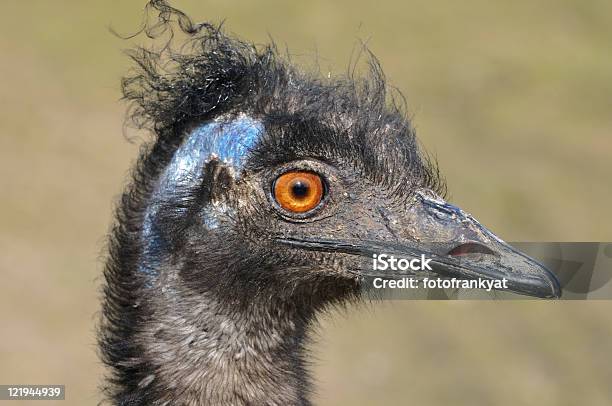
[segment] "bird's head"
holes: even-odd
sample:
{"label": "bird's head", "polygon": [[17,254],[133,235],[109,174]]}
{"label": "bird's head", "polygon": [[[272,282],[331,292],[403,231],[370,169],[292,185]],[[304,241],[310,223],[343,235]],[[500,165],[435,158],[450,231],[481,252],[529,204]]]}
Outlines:
{"label": "bird's head", "polygon": [[[313,77],[297,70],[271,46],[259,47],[228,37],[213,26],[183,26],[192,38],[189,54],[135,52],[142,70],[124,82],[125,96],[136,103],[135,119],[153,128],[158,136],[142,166],[143,173],[151,175],[142,218],[140,272],[152,281],[170,278],[202,294],[216,288],[231,298],[233,292],[243,298],[272,292],[313,302],[328,301],[358,291],[365,278],[373,276],[394,277],[406,274],[467,278],[507,279],[510,291],[547,298],[561,295],[557,278],[537,262],[507,245],[470,215],[443,200],[444,188],[434,164],[421,152],[412,126],[399,104],[391,101],[381,71],[374,60],[367,79]],[[431,259],[432,272],[373,270],[372,255],[383,253],[406,258],[425,256]],[[168,268],[177,269],[176,275],[163,275]]]}

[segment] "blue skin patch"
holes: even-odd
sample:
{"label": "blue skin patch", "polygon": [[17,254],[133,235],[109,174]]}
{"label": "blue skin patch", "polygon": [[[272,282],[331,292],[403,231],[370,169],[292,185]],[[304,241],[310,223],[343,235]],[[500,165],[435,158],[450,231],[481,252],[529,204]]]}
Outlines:
{"label": "blue skin patch", "polygon": [[[179,190],[189,190],[201,184],[202,180],[202,168],[214,158],[233,168],[237,177],[241,173],[248,154],[259,140],[264,131],[264,127],[262,123],[241,113],[235,120],[227,122],[220,119],[204,124],[194,129],[187,137],[175,153],[172,159],[161,175],[157,186],[152,194],[150,202],[145,213],[142,235],[144,248],[139,267],[140,271],[151,276],[157,276],[157,269],[167,254],[167,244],[159,224],[158,214],[159,206],[165,202],[170,202],[180,199]],[[202,219],[204,224],[211,228],[215,228],[219,225],[214,210],[207,210],[206,218]],[[186,213],[186,208],[177,208],[181,211]]]}

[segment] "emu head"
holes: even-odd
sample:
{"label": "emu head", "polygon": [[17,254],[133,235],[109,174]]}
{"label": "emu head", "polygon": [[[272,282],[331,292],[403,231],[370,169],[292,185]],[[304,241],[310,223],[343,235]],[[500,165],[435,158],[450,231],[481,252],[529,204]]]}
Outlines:
{"label": "emu head", "polygon": [[[389,94],[379,67],[373,60],[368,79],[349,77],[322,79],[300,72],[279,56],[273,46],[259,48],[226,36],[214,27],[203,25],[186,29],[193,37],[189,54],[143,52],[134,54],[143,70],[124,82],[125,97],[136,102],[135,118],[155,129],[158,137],[140,167],[148,190],[143,199],[138,271],[149,285],[179,284],[198,294],[217,293],[226,300],[248,300],[256,295],[284,297],[315,307],[357,293],[367,277],[398,277],[402,271],[373,271],[372,254],[385,253],[401,257],[419,257],[422,253],[431,259],[432,275],[462,278],[507,279],[509,290],[531,296],[556,297],[561,293],[556,278],[541,265],[504,243],[467,213],[443,200],[444,188],[434,164],[421,152],[409,119]],[[171,278],[165,270],[178,269]]]}

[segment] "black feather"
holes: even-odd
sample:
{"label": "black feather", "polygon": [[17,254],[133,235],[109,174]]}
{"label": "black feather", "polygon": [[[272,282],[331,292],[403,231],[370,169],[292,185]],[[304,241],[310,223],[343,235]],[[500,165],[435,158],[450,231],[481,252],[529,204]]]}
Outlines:
{"label": "black feather", "polygon": [[[323,272],[312,272],[306,265],[341,267],[329,255],[318,258],[271,250],[270,237],[285,225],[269,222],[274,215],[266,200],[235,192],[234,185],[239,182],[224,163],[212,158],[202,170],[199,187],[176,191],[175,200],[162,203],[159,210],[160,225],[169,248],[155,281],[138,270],[144,253],[142,237],[145,214],[160,176],[191,129],[219,117],[234,117],[242,113],[260,119],[267,132],[250,154],[245,171],[253,174],[269,172],[273,167],[306,158],[343,168],[401,201],[410,190],[422,187],[445,192],[436,166],[419,152],[415,135],[405,114],[401,95],[390,93],[377,60],[370,54],[370,75],[364,79],[352,76],[323,78],[299,70],[271,44],[260,46],[226,35],[219,25],[193,23],[186,15],[162,1],[150,1],[147,12],[155,17],[144,25],[143,32],[151,38],[167,38],[157,49],[136,48],[128,53],[137,66],[122,82],[124,98],[131,104],[129,118],[135,126],[150,130],[154,138],[144,146],[132,174],[132,181],[118,203],[103,287],[103,315],[99,332],[101,354],[110,371],[104,391],[110,403],[123,405],[258,404],[306,404],[310,386],[303,356],[307,329],[318,311],[358,298],[360,281]],[[244,212],[237,215],[228,214],[218,231],[206,230],[198,220],[199,211],[217,199],[229,202],[246,201]],[[175,43],[179,37],[187,37],[178,47]],[[276,264],[288,264],[282,271]]]}

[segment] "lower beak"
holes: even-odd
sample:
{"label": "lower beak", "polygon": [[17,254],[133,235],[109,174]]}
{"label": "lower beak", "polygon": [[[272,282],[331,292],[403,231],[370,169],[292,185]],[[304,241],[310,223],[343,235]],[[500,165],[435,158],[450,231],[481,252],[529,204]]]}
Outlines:
{"label": "lower beak", "polygon": [[[478,222],[470,215],[427,191],[420,191],[406,212],[395,218],[400,227],[411,231],[406,239],[389,241],[385,239],[370,241],[311,240],[279,239],[284,244],[310,250],[350,254],[360,258],[358,269],[353,271],[364,277],[398,278],[407,276],[422,277],[436,275],[443,278],[453,278],[465,280],[481,279],[489,281],[503,281],[504,289],[515,293],[542,298],[559,298],[562,293],[558,278],[540,263],[517,250],[500,239]],[[398,259],[412,259],[419,258],[427,260],[428,269],[403,269],[388,267],[382,270],[373,266],[372,258],[383,254]]]}

